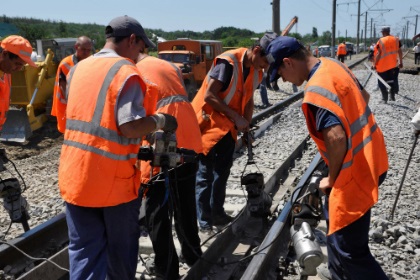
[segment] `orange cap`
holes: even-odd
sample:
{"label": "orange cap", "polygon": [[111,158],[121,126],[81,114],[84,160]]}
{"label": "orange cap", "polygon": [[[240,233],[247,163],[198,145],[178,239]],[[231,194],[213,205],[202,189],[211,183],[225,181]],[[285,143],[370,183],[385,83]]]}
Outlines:
{"label": "orange cap", "polygon": [[11,35],[1,41],[1,47],[5,50],[17,55],[23,60],[31,66],[36,67],[38,66],[31,60],[32,47],[28,40],[20,36],[15,35]]}

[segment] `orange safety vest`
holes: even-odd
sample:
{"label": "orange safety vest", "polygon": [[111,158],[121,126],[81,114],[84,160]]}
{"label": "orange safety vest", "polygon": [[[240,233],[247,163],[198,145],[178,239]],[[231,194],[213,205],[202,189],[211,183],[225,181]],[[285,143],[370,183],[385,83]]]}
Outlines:
{"label": "orange safety vest", "polygon": [[11,75],[4,72],[3,77],[0,77],[0,130],[1,132],[3,126],[6,121],[6,116],[9,109],[10,102],[11,84]]}
{"label": "orange safety vest", "polygon": [[68,76],[67,108],[66,112],[67,120],[60,160],[59,171],[59,186],[63,199],[69,203],[86,207],[102,207],[113,206],[128,202],[137,198],[140,184],[140,172],[135,166],[141,142],[141,138],[125,138],[118,129],[115,113],[117,104],[117,98],[126,81],[131,77],[135,77],[141,85],[144,93],[146,88],[133,61],[120,57],[89,57],[73,67]]}
{"label": "orange safety vest", "polygon": [[377,43],[377,47],[379,50],[376,55],[380,55],[380,59],[376,65],[377,72],[381,73],[394,68],[397,67],[398,59],[399,43],[399,39],[390,35],[379,39]]}
{"label": "orange safety vest", "polygon": [[[178,127],[176,131],[177,147],[193,150],[198,154],[202,152],[202,146],[200,129],[193,109],[188,99],[183,81],[182,74],[177,66],[164,60],[149,56],[136,63],[142,78],[146,83],[147,90],[146,90],[144,106],[146,110],[146,115],[151,115],[159,112],[169,114],[173,116],[177,119]],[[150,175],[151,167],[149,162],[141,161],[141,178],[142,183],[146,183],[151,179]],[[153,175],[158,173],[159,169],[155,168]]]}
{"label": "orange safety vest", "polygon": [[219,95],[223,102],[240,115],[244,115],[246,105],[252,97],[255,90],[262,79],[262,71],[257,71],[251,65],[250,71],[245,82],[243,82],[243,64],[247,49],[244,48],[237,49],[225,52],[214,59],[213,64],[202,85],[192,102],[192,105],[199,123],[202,136],[203,152],[206,156],[211,148],[229,132],[229,130],[235,142],[237,138],[237,131],[234,126],[234,122],[219,112],[214,110],[211,106],[204,101],[204,97],[207,90],[210,79],[210,75],[218,59],[223,59],[229,62],[233,67],[232,78],[228,88],[224,92],[220,92]]}
{"label": "orange safety vest", "polygon": [[312,138],[315,142],[322,157],[328,166],[330,156],[335,155],[328,155],[321,132],[316,130],[315,116],[311,113],[310,104],[323,108],[331,112],[339,118],[347,136],[347,151],[339,174],[330,193],[329,206],[329,230],[327,234],[331,234],[355,221],[365,214],[378,200],[378,177],[388,170],[388,159],[383,135],[369,107],[364,100],[355,78],[351,71],[344,65],[328,58],[321,58],[321,63],[318,69],[307,83],[302,108],[305,115],[308,129]]}
{"label": "orange safety vest", "polygon": [[73,53],[72,55],[65,57],[60,63],[58,67],[55,81],[53,99],[51,114],[52,115],[57,117],[57,127],[60,132],[64,133],[65,128],[66,124],[66,117],[65,115],[67,103],[64,92],[62,92],[59,85],[60,73],[63,73],[66,77],[72,67],[77,63],[77,58]]}
{"label": "orange safety vest", "polygon": [[342,43],[340,44],[339,45],[337,49],[337,55],[346,55],[347,53],[346,49],[346,45]]}

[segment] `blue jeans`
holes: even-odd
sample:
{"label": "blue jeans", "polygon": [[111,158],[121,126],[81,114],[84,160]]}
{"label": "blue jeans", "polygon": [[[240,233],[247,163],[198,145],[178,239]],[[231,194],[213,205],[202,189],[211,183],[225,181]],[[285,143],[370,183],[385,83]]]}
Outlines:
{"label": "blue jeans", "polygon": [[136,199],[130,202],[111,207],[94,208],[78,206],[66,203],[66,218],[68,226],[70,245],[69,243],[70,277],[71,280],[92,279],[121,279],[130,280],[135,279],[135,275],[137,266],[138,250],[138,245],[140,234],[138,219],[140,203],[140,199]]}
{"label": "blue jeans", "polygon": [[264,82],[260,84],[259,93],[260,91],[261,100],[264,106],[265,105],[269,105],[268,97],[267,92],[266,86],[265,82]]}
{"label": "blue jeans", "polygon": [[210,152],[206,155],[201,154],[199,158],[199,166],[196,179],[196,191],[197,216],[201,229],[207,229],[213,226],[212,219],[213,216],[221,216],[225,215],[224,206],[223,208],[226,194],[226,184],[229,176],[233,161],[233,155],[235,147],[235,141],[229,132],[209,151]]}

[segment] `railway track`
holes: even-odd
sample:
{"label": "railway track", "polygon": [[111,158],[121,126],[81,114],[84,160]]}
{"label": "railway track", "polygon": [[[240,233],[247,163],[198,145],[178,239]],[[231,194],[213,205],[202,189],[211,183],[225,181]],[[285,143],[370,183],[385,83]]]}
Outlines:
{"label": "railway track", "polygon": [[[268,233],[263,240],[260,236],[255,240],[244,242],[234,234],[233,226],[225,229],[208,246],[201,260],[186,272],[183,279],[201,279],[205,276],[209,279],[266,279],[274,274],[286,276],[291,271],[295,271],[291,264],[290,269],[285,267],[286,262],[292,263],[288,248],[290,238],[289,225],[292,202],[304,193],[312,174],[318,164],[314,147],[308,140],[308,135],[291,139],[290,150],[275,154],[276,158],[260,161],[257,156],[255,165],[260,168],[265,178],[264,191],[271,196],[273,200],[267,225],[271,225],[271,230],[265,229]],[[47,257],[55,253],[53,259],[61,265],[66,267],[66,254],[67,230],[64,215],[60,214],[52,220],[27,232],[10,242],[25,252],[37,257]],[[2,244],[0,248],[0,268],[8,267],[10,273],[16,272],[20,279],[65,279],[66,272],[48,262],[37,261],[30,261],[12,247]],[[254,149],[258,149],[260,145],[269,135],[274,125],[284,118],[290,117],[286,111],[291,108],[300,109],[295,106],[303,96],[303,91],[291,96],[285,95],[285,99],[266,109],[255,114],[252,122],[260,127],[255,132],[257,138]],[[226,210],[238,215],[235,221],[239,221],[245,211],[242,210],[247,201],[245,195],[236,195],[241,192],[240,175],[248,160],[245,152],[238,151],[229,181],[228,196]],[[144,271],[139,269],[139,278],[146,277]],[[143,254],[146,250],[140,241],[140,249]],[[257,153],[268,153],[273,151],[263,149]],[[296,191],[292,197],[293,189],[301,189],[300,193]],[[296,124],[302,126],[303,122]],[[295,129],[290,128],[289,133]]]}

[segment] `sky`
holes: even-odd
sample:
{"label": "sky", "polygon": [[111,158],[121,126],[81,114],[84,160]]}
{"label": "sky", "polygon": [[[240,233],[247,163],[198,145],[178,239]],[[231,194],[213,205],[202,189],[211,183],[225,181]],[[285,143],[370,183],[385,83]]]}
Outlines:
{"label": "sky", "polygon": [[[113,18],[122,15],[128,15],[135,18],[146,28],[161,29],[165,31],[188,30],[199,32],[211,31],[219,27],[234,27],[248,29],[258,33],[272,30],[272,9],[271,0],[213,0],[209,1],[191,0],[120,0],[116,1],[96,0],[73,0],[66,3],[55,0],[41,0],[33,1],[29,6],[22,3],[30,0],[20,1],[14,1],[2,1],[0,15],[5,15],[11,17],[23,17],[77,23],[93,23],[105,25]],[[401,36],[403,28],[408,25],[408,31],[409,37],[414,36],[416,15],[420,15],[420,0],[361,0],[361,14],[368,12],[367,36],[370,37],[370,25],[372,17],[377,31],[384,25],[391,26],[391,34]],[[332,21],[332,0],[280,0],[280,29],[284,29],[294,16],[298,16],[298,22],[291,31],[304,35],[312,32],[312,28],[316,26],[319,36],[325,31],[331,31]],[[345,36],[356,37],[357,31],[357,22],[358,0],[336,0],[337,4],[336,29],[336,37]],[[365,26],[365,15],[360,18],[360,35]],[[420,33],[420,19],[417,28],[417,33]]]}

